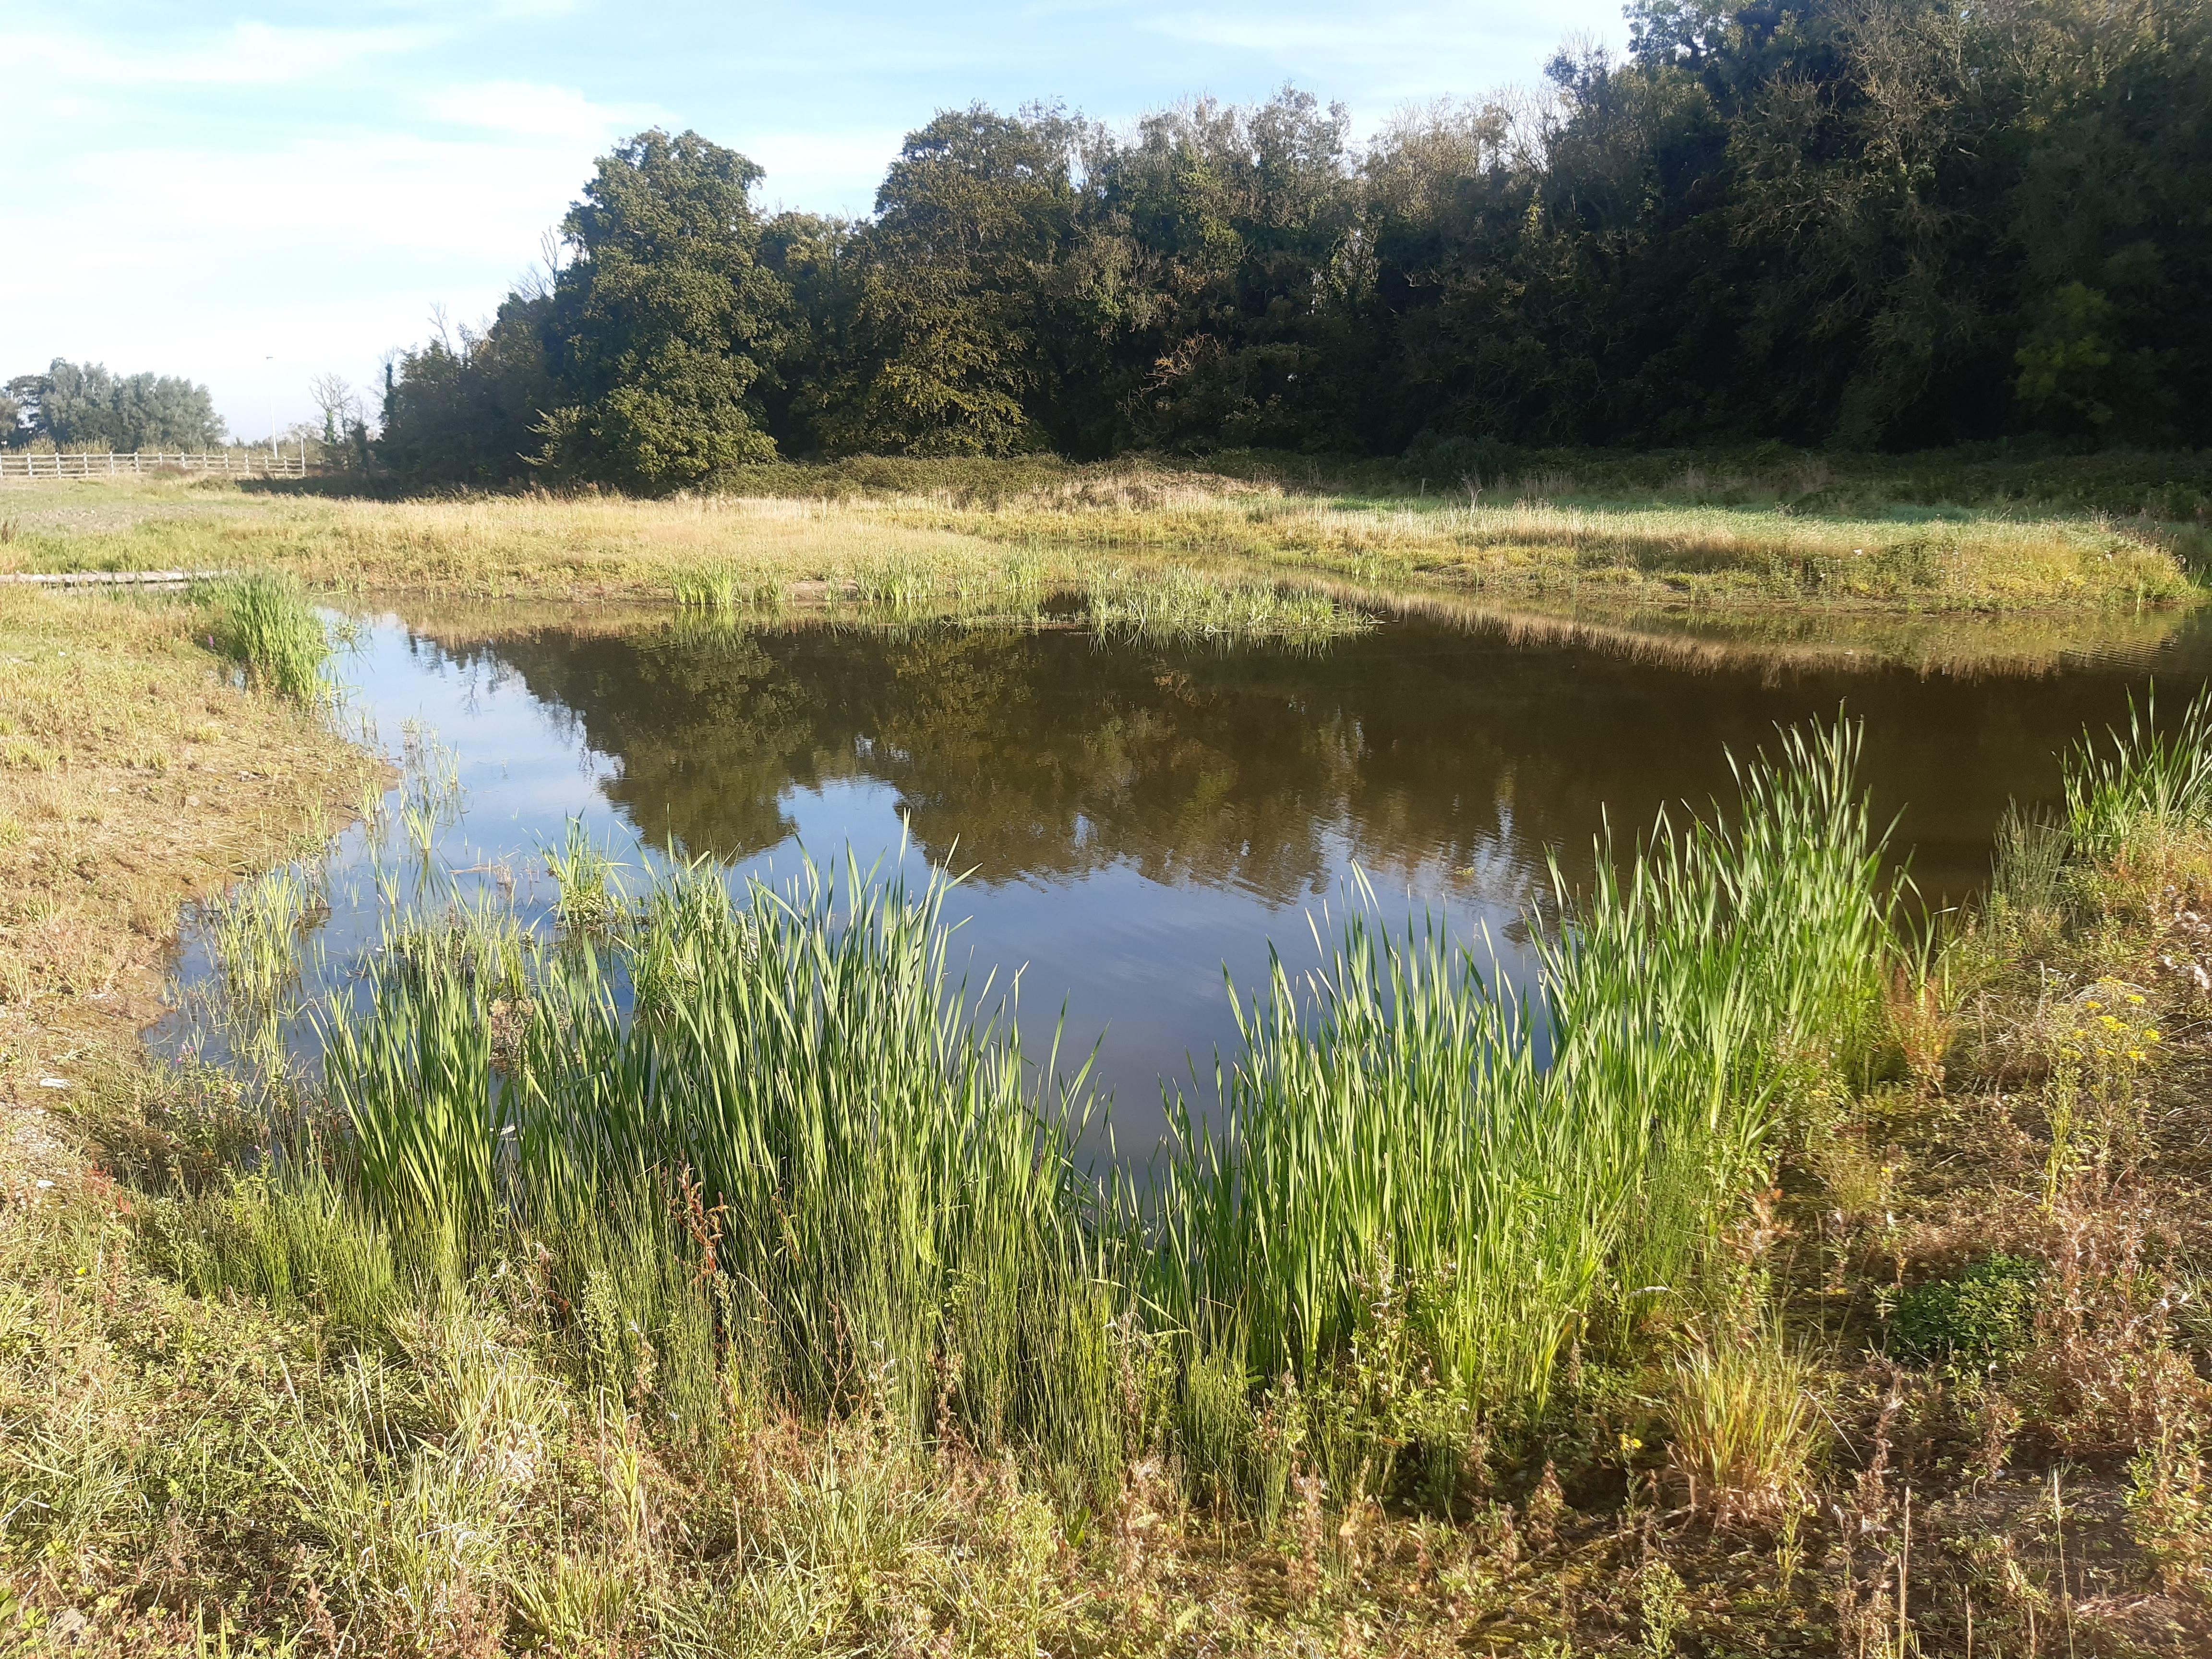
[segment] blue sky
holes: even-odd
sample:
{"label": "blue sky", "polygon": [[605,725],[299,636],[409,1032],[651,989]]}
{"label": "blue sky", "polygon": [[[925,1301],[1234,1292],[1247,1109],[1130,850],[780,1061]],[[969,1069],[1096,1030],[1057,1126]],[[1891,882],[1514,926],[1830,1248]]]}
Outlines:
{"label": "blue sky", "polygon": [[0,176],[0,376],[36,369],[58,355],[206,380],[235,433],[258,434],[308,415],[307,379],[333,370],[366,388],[388,350],[425,337],[434,306],[457,321],[487,316],[610,143],[645,126],[693,127],[763,165],[763,204],[862,213],[902,135],[945,106],[1054,99],[1117,126],[1190,93],[1255,100],[1287,81],[1347,105],[1363,136],[1407,105],[1534,83],[1550,51],[1570,36],[1617,45],[1626,35],[1616,0],[1559,0],[1559,3],[1172,3],[1168,0],[1033,0],[1029,3],[708,5],[680,0],[494,0],[471,5],[403,0],[310,9],[8,0],[0,40],[16,142]]}

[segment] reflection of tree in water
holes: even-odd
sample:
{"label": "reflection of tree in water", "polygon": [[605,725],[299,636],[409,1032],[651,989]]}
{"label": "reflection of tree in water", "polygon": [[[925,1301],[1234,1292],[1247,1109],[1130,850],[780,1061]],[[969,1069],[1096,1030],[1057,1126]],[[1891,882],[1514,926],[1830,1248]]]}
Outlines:
{"label": "reflection of tree in water", "polygon": [[1733,793],[1723,750],[1745,753],[1771,738],[1775,724],[1850,708],[1868,716],[1878,809],[1915,802],[1909,830],[1975,860],[2006,795],[2040,796],[2056,781],[2056,748],[2086,720],[2108,719],[2118,686],[2102,676],[2020,681],[1926,679],[1898,671],[1773,676],[1753,666],[1695,674],[1571,647],[1519,644],[1449,629],[1407,624],[1339,643],[1320,655],[1258,645],[1222,652],[1098,641],[1079,633],[922,625],[900,629],[653,627],[617,635],[545,630],[488,647],[538,696],[573,711],[590,746],[619,763],[608,794],[645,833],[732,859],[760,853],[789,834],[783,793],[851,777],[891,787],[927,854],[977,866],[981,881],[1068,877],[1119,862],[1160,881],[1242,884],[1279,902],[1327,890],[1346,854],[1387,880],[1421,867],[1478,868],[1486,900],[1520,902],[1553,846],[1578,865],[1605,812],[1632,833],[1663,802]]}

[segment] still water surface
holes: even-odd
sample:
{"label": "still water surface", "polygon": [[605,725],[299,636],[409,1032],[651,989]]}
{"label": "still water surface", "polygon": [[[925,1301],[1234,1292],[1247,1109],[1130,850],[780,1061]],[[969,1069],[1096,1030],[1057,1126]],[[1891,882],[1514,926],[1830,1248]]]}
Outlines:
{"label": "still water surface", "polygon": [[[1923,627],[1909,640],[1813,626],[1781,642],[1743,642],[1677,623],[1593,629],[1460,612],[1407,616],[1325,647],[1178,646],[1098,637],[1079,629],[793,622],[738,629],[577,611],[387,614],[370,618],[343,676],[387,744],[413,721],[453,748],[467,809],[437,847],[464,888],[514,878],[526,905],[550,902],[541,856],[576,817],[634,869],[672,850],[720,857],[739,871],[788,876],[804,853],[923,874],[935,862],[972,872],[953,897],[957,959],[975,982],[1018,975],[1022,1023],[1037,1046],[1065,1009],[1065,1049],[1097,1051],[1125,1154],[1157,1137],[1159,1087],[1235,1046],[1224,969],[1248,986],[1265,972],[1271,940],[1294,971],[1315,960],[1308,919],[1363,871],[1389,911],[1443,910],[1459,932],[1487,927],[1510,969],[1522,913],[1546,885],[1548,854],[1577,875],[1605,819],[1631,836],[1664,805],[1732,794],[1727,757],[1771,744],[1778,725],[1847,712],[1866,721],[1866,781],[1923,892],[1942,902],[1966,896],[1985,875],[1990,833],[2008,799],[2052,800],[2063,752],[2087,726],[2104,726],[2151,680],[2176,704],[2212,673],[2212,626],[2197,616]],[[326,979],[374,938],[378,901],[359,828],[331,853],[321,937]],[[205,928],[188,932],[180,980],[207,974]],[[187,1012],[160,1036],[175,1051],[204,1041]]]}

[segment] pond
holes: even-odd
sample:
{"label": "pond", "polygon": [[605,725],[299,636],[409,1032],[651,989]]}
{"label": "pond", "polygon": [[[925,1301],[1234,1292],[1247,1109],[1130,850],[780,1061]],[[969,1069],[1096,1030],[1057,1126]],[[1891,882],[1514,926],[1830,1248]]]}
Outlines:
{"label": "pond", "polygon": [[[466,804],[427,830],[453,892],[511,889],[528,908],[553,898],[542,856],[576,821],[632,869],[676,851],[782,877],[808,854],[923,877],[934,863],[969,872],[952,898],[956,958],[974,984],[1018,985],[1020,1019],[1034,1051],[1063,1020],[1062,1056],[1093,1048],[1122,1152],[1142,1152],[1160,1133],[1159,1086],[1234,1052],[1237,1034],[1224,976],[1258,983],[1273,944],[1294,973],[1316,960],[1310,922],[1363,874],[1388,915],[1442,911],[1462,933],[1486,929],[1508,972],[1553,856],[1577,880],[1604,824],[1632,839],[1662,808],[1732,796],[1729,757],[1772,745],[1778,726],[1845,713],[1866,723],[1864,781],[1924,898],[1939,904],[1966,897],[1985,876],[1992,831],[2008,801],[2053,801],[2064,750],[2154,682],[2176,708],[2212,673],[2212,623],[2197,615],[1720,625],[1668,617],[1606,621],[1506,615],[1442,603],[1397,610],[1370,631],[1321,642],[1173,643],[1062,626],[786,618],[743,626],[613,610],[407,609],[366,616],[340,668],[357,710],[388,745],[434,733]],[[324,862],[314,978],[331,983],[376,937],[380,897],[365,828],[342,835]],[[215,1039],[191,995],[155,1036],[171,1053],[207,1052]],[[213,926],[188,927],[177,976],[186,992],[210,975]]]}

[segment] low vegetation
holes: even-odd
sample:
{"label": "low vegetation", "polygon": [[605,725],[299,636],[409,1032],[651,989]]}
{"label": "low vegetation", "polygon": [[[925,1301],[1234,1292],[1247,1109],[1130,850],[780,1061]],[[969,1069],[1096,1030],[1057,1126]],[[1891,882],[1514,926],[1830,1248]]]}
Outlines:
{"label": "low vegetation", "polygon": [[2193,599],[2205,555],[2197,473],[2181,460],[2142,469],[1929,460],[1869,471],[1798,455],[1686,458],[1662,473],[1588,456],[1528,473],[1430,480],[1373,465],[1326,471],[1288,458],[1224,457],[1207,471],[1140,462],[1111,464],[856,462],[738,469],[714,493],[659,501],[540,495],[400,501],[246,490],[230,483],[39,485],[12,496],[13,533],[0,558],[17,569],[166,568],[280,571],[322,591],[457,596],[624,599],[727,611],[842,601],[953,608],[1093,586],[1102,567],[1228,571],[1239,584],[1340,582],[1393,596],[1441,592],[1550,608],[1882,611],[2135,610]]}
{"label": "low vegetation", "polygon": [[[2207,1431],[2202,1022],[2212,990],[2212,712],[2201,703],[2082,747],[2063,818],[2008,823],[1987,900],[1926,935],[1894,903],[1839,726],[1744,761],[1740,813],[1658,824],[1563,902],[1534,985],[1506,987],[1461,941],[1386,927],[1355,902],[1316,973],[1246,988],[1243,1047],[1140,1180],[1097,1178],[1074,1155],[1089,1109],[1079,1066],[1035,1054],[947,980],[942,883],[904,891],[852,868],[736,894],[703,863],[630,886],[580,837],[547,854],[558,897],[543,916],[453,906],[425,836],[381,945],[299,1066],[280,1042],[239,1041],[234,1069],[155,1068],[52,1046],[68,984],[51,963],[15,966],[7,1011],[75,1088],[46,1091],[63,1125],[9,1149],[13,1194],[0,1232],[0,1616],[15,1638],[108,1650],[1152,1653],[1174,1651],[1918,1652],[2136,1653],[2206,1638]],[[52,744],[79,708],[61,652],[97,641],[119,674],[197,676],[198,695],[318,753],[343,754],[267,677],[241,690],[209,601],[17,595],[14,637],[80,642],[19,659],[9,716]],[[286,872],[222,907],[216,996],[245,1036],[283,1014],[313,882]],[[446,810],[428,750],[393,814]],[[80,913],[88,936],[121,931],[114,908]]]}
{"label": "low vegetation", "polygon": [[[250,690],[259,632],[231,635],[220,609],[195,603],[0,588],[0,1084],[25,1113],[64,1106],[74,1090],[39,1086],[43,1075],[74,1084],[82,1063],[135,1051],[135,1031],[155,1012],[179,906],[272,862],[316,848],[374,781],[374,768],[303,705]],[[236,640],[247,671],[210,643],[220,634]],[[311,678],[324,671],[320,654],[287,659]],[[279,612],[318,629],[312,613]],[[39,1138],[19,1114],[12,1126]]]}

